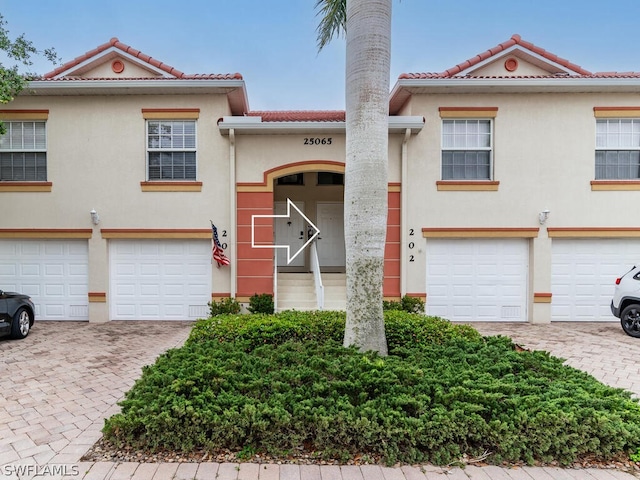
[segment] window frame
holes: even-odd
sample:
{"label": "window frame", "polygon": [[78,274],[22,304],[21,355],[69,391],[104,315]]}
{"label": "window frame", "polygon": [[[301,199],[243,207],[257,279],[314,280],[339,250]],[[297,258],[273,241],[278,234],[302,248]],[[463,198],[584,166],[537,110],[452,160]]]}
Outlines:
{"label": "window frame", "polygon": [[[27,113],[18,112],[13,115],[9,113],[1,117],[7,131],[1,138],[8,137],[10,140],[16,136],[11,135],[13,124],[20,124],[22,131],[20,136],[20,140],[22,144],[21,148],[3,148],[0,141],[0,157],[5,154],[11,154],[11,166],[12,172],[15,168],[15,162],[13,155],[34,153],[34,178],[16,178],[12,174],[12,178],[0,178],[0,181],[9,184],[47,184],[49,171],[48,166],[48,127],[47,129],[48,112],[44,112],[44,115],[35,115],[31,119]],[[25,124],[33,124],[33,148],[24,148],[25,135],[24,134],[24,128]],[[44,154],[44,166],[40,166],[40,170],[44,169],[44,178],[38,178],[38,154]],[[42,130],[44,146],[40,147],[37,144],[38,132],[36,128],[36,124],[42,124]],[[25,170],[25,159],[23,156],[23,170]],[[2,169],[0,165],[0,176]]]}
{"label": "window frame", "polygon": [[[440,152],[440,182],[494,182],[494,150],[495,124],[493,116],[449,116],[441,115]],[[444,173],[445,169],[444,162],[444,156],[445,152],[488,152],[489,159],[488,168],[488,178],[454,178],[445,178]],[[466,147],[449,147],[445,148],[445,131],[444,124],[451,121],[455,126],[455,122],[465,122],[466,125],[469,122],[487,122],[489,129],[489,146],[485,147],[470,148]],[[476,163],[476,169],[479,164]]]}
{"label": "window frame", "polygon": [[[622,116],[604,116],[596,118],[595,129],[594,172],[594,182],[640,182],[640,115],[636,116],[620,115]],[[606,152],[613,152],[634,154],[637,158],[635,164],[630,160],[629,164],[623,167],[629,169],[629,174],[634,167],[636,170],[636,177],[626,176],[622,177],[618,175],[611,177],[607,175]],[[631,123],[631,130],[627,133],[623,132],[621,127],[617,132],[609,132],[609,124],[615,124],[622,125],[624,123]],[[623,135],[628,135],[633,142],[634,135],[637,141],[637,145],[624,145],[622,141]],[[617,145],[609,145],[609,140],[612,133],[618,137]],[[598,165],[598,159],[599,154],[604,152],[605,160],[604,164]],[[618,155],[617,162],[614,167],[619,174],[621,168],[620,159]],[[599,124],[606,124],[607,128],[605,132],[599,132]],[[604,145],[600,145],[600,139],[601,135],[604,139]],[[637,128],[637,133],[634,134],[634,124]],[[603,171],[605,175],[599,175],[599,170]]]}
{"label": "window frame", "polygon": [[[146,182],[152,183],[155,182],[197,182],[199,174],[198,157],[198,123],[197,118],[182,118],[169,116],[165,117],[157,116],[145,117],[145,174]],[[150,153],[186,153],[189,152],[194,152],[194,174],[193,178],[187,178],[186,175],[182,178],[162,178],[162,165],[159,166],[159,178],[151,178]],[[194,127],[194,147],[163,147],[159,146],[156,148],[149,146],[150,142],[150,138],[149,127],[151,123],[157,123],[159,130],[158,136],[162,136],[160,130],[162,123],[174,123],[179,122],[184,124],[189,123],[193,123]],[[171,139],[174,135],[172,131]]]}

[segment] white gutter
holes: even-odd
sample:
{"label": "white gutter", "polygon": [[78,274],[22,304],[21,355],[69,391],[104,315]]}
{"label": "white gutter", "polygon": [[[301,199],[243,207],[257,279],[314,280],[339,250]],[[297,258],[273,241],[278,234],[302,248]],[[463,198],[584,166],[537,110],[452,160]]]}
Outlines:
{"label": "white gutter", "polygon": [[456,89],[489,89],[503,92],[513,90],[525,90],[565,91],[570,88],[579,91],[602,91],[602,89],[624,89],[629,88],[640,92],[640,76],[598,77],[594,78],[559,76],[554,77],[532,78],[534,77],[512,78],[504,77],[500,78],[486,77],[467,77],[399,79],[391,92],[391,98],[401,89]]}
{"label": "white gutter", "polygon": [[401,199],[400,210],[401,214],[400,223],[401,234],[400,285],[401,298],[406,295],[407,271],[407,264],[406,260],[408,257],[407,247],[408,243],[407,237],[408,231],[407,217],[408,218],[407,210],[408,204],[408,190],[407,186],[408,176],[408,141],[411,135],[411,129],[407,128],[403,140],[401,150]]}
{"label": "white gutter", "polygon": [[29,82],[25,92],[31,89],[46,90],[77,90],[102,88],[106,89],[131,88],[147,88],[152,89],[156,88],[179,87],[236,88],[241,88],[245,86],[244,80],[234,79],[220,79],[198,78],[177,79],[175,78],[159,78],[157,79],[89,79],[75,80],[71,79],[57,80],[34,80]]}
{"label": "white gutter", "polygon": [[[293,133],[302,133],[310,131],[323,131],[329,133],[344,133],[345,129],[345,122],[341,121],[328,122],[316,121],[285,121],[263,122],[261,117],[257,116],[225,116],[218,124],[220,132],[224,135],[233,130],[238,134],[265,134],[282,132]],[[424,125],[424,117],[420,116],[389,116],[389,129],[390,133],[395,133],[404,132],[408,127],[416,132],[420,131]]]}
{"label": "white gutter", "polygon": [[237,265],[237,247],[238,243],[237,238],[236,198],[237,194],[236,189],[236,156],[235,133],[232,128],[229,132],[229,146],[230,150],[229,155],[229,167],[230,177],[229,181],[230,195],[230,225],[229,229],[230,235],[234,240],[230,242],[233,246],[230,252],[230,297],[235,299],[237,291],[237,281],[236,277]]}

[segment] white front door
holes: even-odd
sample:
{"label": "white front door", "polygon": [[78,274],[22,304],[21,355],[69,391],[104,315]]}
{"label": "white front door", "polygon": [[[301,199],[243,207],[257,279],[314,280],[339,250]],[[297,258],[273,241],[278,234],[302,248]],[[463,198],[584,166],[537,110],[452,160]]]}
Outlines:
{"label": "white front door", "polygon": [[320,267],[341,267],[345,266],[344,218],[344,207],[343,203],[332,202],[330,203],[317,203],[317,226],[320,231],[317,244]]}
{"label": "white front door", "polygon": [[458,321],[526,321],[527,313],[528,243],[523,239],[428,239],[426,248],[427,260],[427,314]]}
{"label": "white front door", "polygon": [[619,321],[611,313],[610,305],[614,291],[616,278],[620,277],[640,261],[640,240],[636,239],[554,239],[552,245],[552,269],[551,290],[552,294],[551,315],[552,321]]}
{"label": "white front door", "polygon": [[187,320],[207,317],[209,313],[207,302],[211,301],[211,280],[212,262],[210,241],[204,240],[111,240],[109,244],[110,274],[110,304],[111,318],[115,320]]}
{"label": "white front door", "polygon": [[[274,222],[275,226],[275,245],[288,245],[290,250],[290,255],[294,255],[306,242],[306,226],[303,218],[291,207],[289,218],[275,218]],[[305,251],[303,251],[288,263],[287,251],[283,248],[276,248],[277,264],[280,267],[305,267]],[[287,202],[278,202],[274,202],[274,215],[285,215],[287,212]],[[304,202],[296,201],[294,204],[304,213]]]}
{"label": "white front door", "polygon": [[88,244],[86,240],[0,240],[0,289],[7,291],[15,291],[32,296],[36,309],[36,320],[88,320]]}

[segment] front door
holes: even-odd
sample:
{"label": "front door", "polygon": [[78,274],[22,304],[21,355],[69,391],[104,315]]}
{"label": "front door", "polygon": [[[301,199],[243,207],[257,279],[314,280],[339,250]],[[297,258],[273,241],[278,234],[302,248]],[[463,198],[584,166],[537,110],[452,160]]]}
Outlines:
{"label": "front door", "polygon": [[[306,226],[303,218],[296,212],[291,214],[290,218],[275,218],[275,245],[289,245],[291,255],[293,255],[303,246],[306,241]],[[301,252],[287,265],[287,253],[285,248],[276,248],[277,260],[278,267],[305,267],[305,251]],[[275,215],[286,215],[287,203],[279,201],[274,203],[274,211]],[[304,213],[304,202],[295,201],[294,204]],[[292,213],[295,210],[291,208]]]}
{"label": "front door", "polygon": [[345,264],[344,217],[344,207],[342,202],[317,203],[317,225],[320,231],[317,242],[320,267],[328,267],[332,269],[339,268],[344,268]]}

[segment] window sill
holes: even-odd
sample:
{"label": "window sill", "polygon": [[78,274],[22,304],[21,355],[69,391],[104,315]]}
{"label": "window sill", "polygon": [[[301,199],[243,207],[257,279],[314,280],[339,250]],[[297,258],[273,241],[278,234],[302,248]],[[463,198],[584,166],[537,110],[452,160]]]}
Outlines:
{"label": "window sill", "polygon": [[202,189],[202,182],[193,182],[189,181],[185,182],[181,181],[173,181],[169,182],[161,181],[144,181],[140,183],[142,192],[200,192]]}
{"label": "window sill", "polygon": [[498,191],[499,181],[448,181],[437,181],[436,183],[438,191]]}
{"label": "window sill", "polygon": [[0,192],[52,192],[52,182],[31,182],[9,181],[2,181],[0,184]]}
{"label": "window sill", "polygon": [[595,180],[591,182],[591,191],[636,191],[640,190],[640,180]]}

